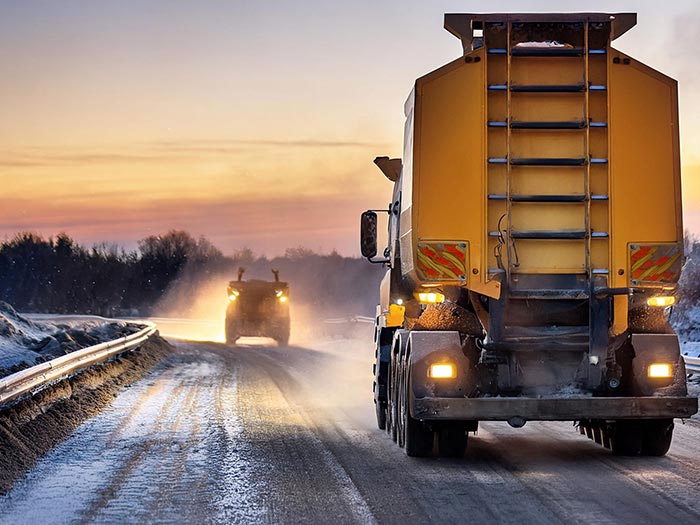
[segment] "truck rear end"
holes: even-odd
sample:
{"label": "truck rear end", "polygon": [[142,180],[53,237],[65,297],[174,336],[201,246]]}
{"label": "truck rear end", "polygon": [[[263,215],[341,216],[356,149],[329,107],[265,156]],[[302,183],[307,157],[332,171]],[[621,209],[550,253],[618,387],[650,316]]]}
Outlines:
{"label": "truck rear end", "polygon": [[445,455],[461,455],[469,431],[485,420],[504,420],[517,427],[530,420],[574,420],[589,437],[621,454],[663,455],[670,445],[674,417],[688,417],[697,411],[697,400],[687,397],[685,370],[677,338],[668,322],[683,259],[677,82],[611,47],[611,42],[636,24],[635,14],[447,14],[444,26],[463,42],[464,56],[418,79],[405,107],[407,119],[403,162],[390,209],[388,269],[378,311],[375,386],[378,419],[412,455],[429,455],[435,439]]}

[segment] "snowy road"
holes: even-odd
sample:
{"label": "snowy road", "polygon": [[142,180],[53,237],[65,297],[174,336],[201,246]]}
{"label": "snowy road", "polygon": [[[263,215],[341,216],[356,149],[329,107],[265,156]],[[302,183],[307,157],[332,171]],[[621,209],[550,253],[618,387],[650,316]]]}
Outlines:
{"label": "snowy road", "polygon": [[319,350],[246,346],[232,350],[216,343],[176,343],[179,351],[144,379],[125,390],[106,411],[82,425],[69,439],[49,454],[0,501],[0,523],[234,523],[238,522],[309,523],[423,523],[427,522],[584,523],[700,522],[700,427],[695,421],[677,425],[672,449],[666,458],[618,458],[578,434],[569,423],[529,423],[519,431],[498,423],[483,424],[463,459],[408,459],[385,434],[373,428],[368,357],[365,346],[340,341]]}

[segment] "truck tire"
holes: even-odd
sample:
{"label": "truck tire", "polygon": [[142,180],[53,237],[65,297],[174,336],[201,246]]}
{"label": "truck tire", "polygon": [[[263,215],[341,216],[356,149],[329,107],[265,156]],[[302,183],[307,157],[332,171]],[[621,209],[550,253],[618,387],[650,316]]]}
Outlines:
{"label": "truck tire", "polygon": [[644,428],[641,421],[637,420],[618,420],[611,425],[610,430],[611,451],[616,455],[623,456],[637,456],[641,454],[643,445]]}
{"label": "truck tire", "polygon": [[459,458],[463,457],[467,445],[468,437],[465,424],[458,422],[448,423],[438,430],[438,443],[440,455],[446,457]]}
{"label": "truck tire", "polygon": [[655,420],[644,420],[644,429],[642,441],[642,455],[649,456],[664,456],[669,450],[672,440],[674,424],[672,419],[659,419]]}
{"label": "truck tire", "polygon": [[406,454],[411,457],[428,457],[432,452],[435,433],[422,422],[414,418],[410,415],[408,390],[410,386],[409,376],[410,374],[410,367],[404,366],[405,370],[402,375],[403,379],[401,386],[401,401],[402,431],[400,436],[404,446]]}
{"label": "truck tire", "polygon": [[398,379],[397,384],[397,414],[396,425],[397,443],[402,449],[405,445],[406,429],[406,424],[408,412],[408,408],[406,392],[407,390],[403,363],[401,363],[397,372]]}
{"label": "truck tire", "polygon": [[387,423],[387,414],[386,403],[379,401],[375,401],[375,409],[376,415],[377,425],[380,430],[385,430]]}
{"label": "truck tire", "polygon": [[396,372],[397,366],[397,360],[392,359],[388,375],[388,382],[387,389],[388,393],[387,416],[387,424],[386,428],[387,432],[391,437],[393,441],[398,443],[398,424],[398,405],[397,401],[399,392]]}
{"label": "truck tire", "polygon": [[234,347],[239,336],[236,332],[235,327],[233,323],[226,323],[225,328],[225,345]]}

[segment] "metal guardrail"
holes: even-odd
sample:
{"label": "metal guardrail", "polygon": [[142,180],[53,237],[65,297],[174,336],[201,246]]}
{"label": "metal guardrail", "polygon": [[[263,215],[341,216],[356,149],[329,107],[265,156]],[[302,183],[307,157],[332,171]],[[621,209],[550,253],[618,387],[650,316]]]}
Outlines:
{"label": "metal guardrail", "polygon": [[15,373],[0,379],[0,407],[4,407],[28,393],[35,393],[52,383],[69,376],[92,365],[103,361],[127,350],[131,350],[143,343],[156,332],[157,327],[154,323],[146,322],[145,327],[137,332],[121,338],[84,348],[54,359]]}
{"label": "metal guardrail", "polygon": [[700,358],[696,357],[686,356],[684,354],[683,358],[684,358],[686,370],[687,372],[700,373]]}

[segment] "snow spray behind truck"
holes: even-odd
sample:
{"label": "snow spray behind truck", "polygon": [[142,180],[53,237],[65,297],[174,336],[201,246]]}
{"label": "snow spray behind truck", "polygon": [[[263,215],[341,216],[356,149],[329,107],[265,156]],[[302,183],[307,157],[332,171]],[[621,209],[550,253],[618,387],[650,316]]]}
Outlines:
{"label": "snow spray behind truck", "polygon": [[610,42],[636,25],[636,14],[445,14],[445,28],[462,41],[464,56],[418,79],[405,105],[406,122],[403,159],[376,158],[375,162],[394,186],[389,215],[389,241],[382,257],[377,257],[377,210],[364,212],[361,223],[362,255],[389,268],[381,284],[376,329],[375,399],[378,423],[412,456],[428,456],[436,445],[444,456],[462,456],[469,431],[475,431],[480,420],[503,420],[518,428],[530,420],[576,421],[581,432],[620,455],[665,455],[671,443],[674,417],[688,417],[697,411],[697,399],[687,397],[686,378],[678,341],[668,321],[683,261],[677,82],[611,47]]}

